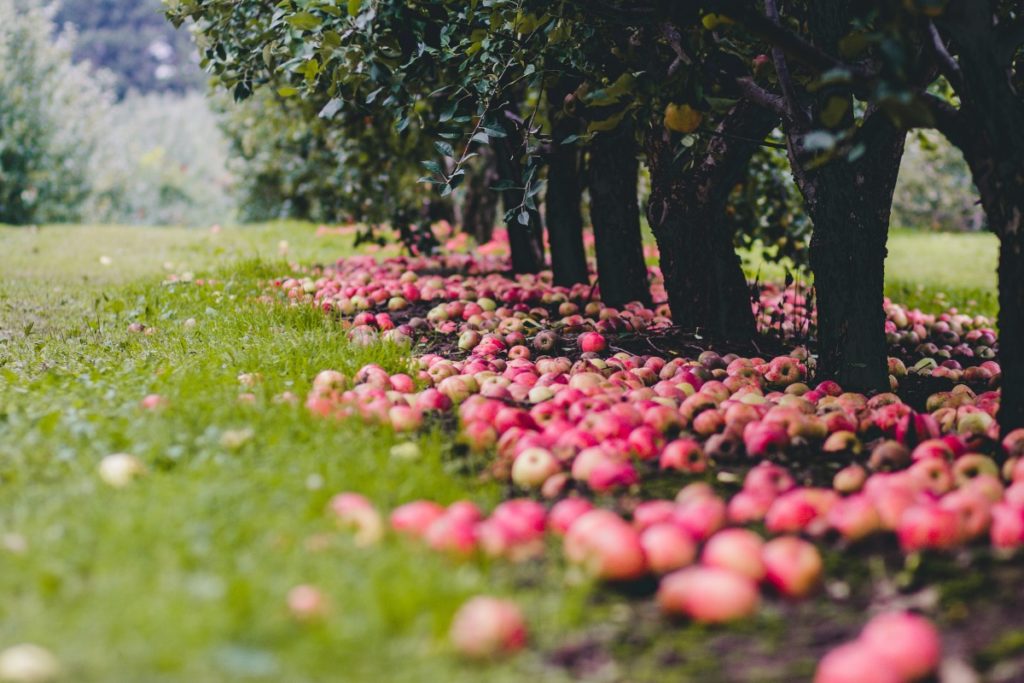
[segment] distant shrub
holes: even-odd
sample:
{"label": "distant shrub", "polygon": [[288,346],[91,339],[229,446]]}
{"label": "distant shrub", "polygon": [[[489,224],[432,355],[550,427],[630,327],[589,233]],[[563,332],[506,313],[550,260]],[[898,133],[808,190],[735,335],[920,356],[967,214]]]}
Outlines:
{"label": "distant shrub", "polygon": [[75,36],[68,31],[57,35],[51,10],[23,0],[0,0],[0,223],[21,224],[78,220],[90,190],[90,162],[110,99],[109,84],[93,73],[88,65],[74,65],[70,57]]}
{"label": "distant shrub", "polygon": [[183,96],[171,94],[130,95],[109,109],[97,149],[91,160],[90,166],[94,186],[84,208],[84,218],[90,222],[111,223],[196,225],[229,220],[234,216],[234,204],[231,195],[231,177],[227,169],[228,146],[219,129],[218,119],[201,93],[190,93]]}

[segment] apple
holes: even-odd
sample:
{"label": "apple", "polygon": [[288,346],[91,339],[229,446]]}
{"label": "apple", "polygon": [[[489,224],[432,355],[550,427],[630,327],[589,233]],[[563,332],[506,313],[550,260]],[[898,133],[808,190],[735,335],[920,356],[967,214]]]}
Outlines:
{"label": "apple", "polygon": [[574,521],[565,535],[563,547],[566,558],[571,563],[581,567],[586,573],[595,578],[605,580],[628,580],[640,577],[647,571],[646,558],[637,532],[619,516],[607,510],[596,509],[585,513]]}
{"label": "apple", "polygon": [[893,612],[874,617],[864,628],[858,641],[873,654],[883,667],[897,674],[901,681],[914,681],[922,679],[937,670],[942,656],[942,643],[938,632],[932,623],[921,616],[908,612]]}
{"label": "apple", "polygon": [[306,584],[301,584],[290,589],[287,596],[287,607],[294,618],[300,621],[313,621],[323,618],[328,613],[328,606],[327,599],[319,589],[314,586]]}
{"label": "apple", "polygon": [[817,587],[820,582],[824,567],[822,559],[817,549],[813,544],[794,536],[780,536],[765,543],[762,552],[762,559],[764,563],[766,581],[785,597],[798,599],[806,597]]}
{"label": "apple", "polygon": [[549,450],[538,447],[530,447],[518,454],[513,462],[511,474],[512,480],[516,485],[525,488],[538,488],[550,477],[561,470],[561,465],[558,460]]}
{"label": "apple", "polygon": [[98,466],[98,473],[101,480],[108,485],[115,488],[122,488],[146,474],[146,468],[142,461],[133,455],[125,453],[116,453],[103,457]]}
{"label": "apple", "polygon": [[686,616],[698,622],[711,624],[731,622],[751,616],[756,612],[760,604],[760,596],[756,582],[748,577],[728,569],[698,566],[681,569],[662,578],[657,593],[657,601],[662,611],[668,614]]}
{"label": "apple", "polygon": [[812,683],[908,683],[897,672],[887,667],[873,650],[857,639],[841,645],[829,651],[819,662]]}
{"label": "apple", "polygon": [[701,555],[701,562],[706,566],[729,569],[759,582],[765,577],[766,570],[762,557],[764,541],[758,534],[748,529],[731,528],[719,531],[707,541]]}
{"label": "apple", "polygon": [[454,648],[459,654],[472,659],[488,659],[506,655],[516,652],[526,646],[527,632],[525,621],[517,603],[488,596],[477,596],[464,603],[455,614],[449,632],[449,638]]}
{"label": "apple", "polygon": [[696,545],[691,537],[675,525],[669,522],[660,522],[652,525],[643,530],[640,535],[640,542],[650,570],[656,574],[665,574],[691,564],[695,559],[697,551]]}

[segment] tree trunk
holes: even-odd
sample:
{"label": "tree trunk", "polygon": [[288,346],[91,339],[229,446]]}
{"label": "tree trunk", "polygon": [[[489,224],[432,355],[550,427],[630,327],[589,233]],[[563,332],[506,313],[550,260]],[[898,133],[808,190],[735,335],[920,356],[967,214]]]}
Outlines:
{"label": "tree trunk", "polygon": [[[997,415],[1003,435],[1015,429],[1024,427],[1024,217],[1024,202],[1019,201],[1023,194],[1017,194],[1019,204],[1008,219],[1000,225],[1001,235],[999,262],[999,359],[1002,371],[1000,408]],[[1024,193],[1024,187],[1018,191]]]}
{"label": "tree trunk", "polygon": [[[499,179],[510,183],[515,186],[501,192],[505,213],[511,257],[512,272],[516,274],[536,273],[542,270],[544,266],[543,228],[539,211],[525,207],[525,196],[523,172],[520,156],[522,152],[523,144],[518,128],[510,121],[505,125],[506,137],[492,139],[492,145],[495,152]],[[519,215],[525,212],[527,220],[525,224],[519,220]]]}
{"label": "tree trunk", "polygon": [[581,172],[581,155],[578,144],[559,144],[562,140],[579,132],[579,122],[563,112],[563,100],[575,87],[573,80],[562,75],[548,91],[548,112],[553,142],[548,158],[548,179],[545,200],[547,226],[554,286],[567,286],[590,281],[583,241],[583,220],[581,210],[582,193]]}
{"label": "tree trunk", "polygon": [[749,289],[733,244],[731,229],[724,213],[729,191],[741,179],[754,152],[778,122],[777,115],[741,99],[722,120],[703,153],[686,171],[680,170],[668,131],[652,132],[646,140],[647,156],[651,177],[651,193],[647,215],[659,246],[661,267],[674,323],[687,331],[696,331],[711,337],[738,340],[751,339],[756,332]]}
{"label": "tree trunk", "polygon": [[[789,123],[786,133],[793,173],[814,227],[810,247],[810,263],[814,278],[817,309],[817,379],[833,379],[848,391],[890,391],[884,323],[884,267],[891,205],[907,133],[894,127],[881,111],[871,109],[864,115],[859,137],[866,150],[855,159],[843,154],[819,164],[807,163],[812,155],[802,148],[805,134],[822,126],[825,108],[838,102],[845,105],[845,111],[834,125],[843,130],[854,125],[854,102],[845,84],[826,87],[807,97],[808,118],[800,123]],[[850,8],[846,3],[814,3],[808,20],[815,43],[827,50],[834,49],[848,29]]]}
{"label": "tree trunk", "polygon": [[598,279],[601,299],[607,306],[620,307],[629,302],[639,301],[646,305],[652,304],[643,249],[637,186],[639,169],[636,145],[632,128],[622,124],[618,129],[612,132],[598,134],[591,143],[588,170],[591,221],[593,226],[597,256]]}
{"label": "tree trunk", "polygon": [[814,226],[810,247],[810,263],[814,278],[817,307],[817,379],[834,379],[848,391],[889,391],[887,348],[884,331],[884,267],[891,206],[906,134],[885,122],[877,122],[880,129],[866,152],[856,163],[839,157],[815,169],[806,169],[796,151],[801,132],[791,134],[791,159],[806,208]]}
{"label": "tree trunk", "polygon": [[473,236],[478,244],[483,244],[491,240],[497,215],[498,193],[490,188],[499,180],[493,150],[488,146],[481,146],[478,150],[477,164],[468,174],[464,200],[461,213],[462,230]]}
{"label": "tree trunk", "polygon": [[[1000,408],[997,416],[1002,434],[1024,427],[1024,99],[1011,82],[1013,52],[1004,51],[993,28],[989,3],[961,0],[950,4],[948,15],[942,23],[958,48],[962,82],[956,90],[963,105],[950,126],[940,119],[939,127],[963,153],[969,166],[991,229],[1000,239],[999,264],[999,360],[1002,372]],[[1019,60],[1014,66],[1019,70],[1022,65]]]}

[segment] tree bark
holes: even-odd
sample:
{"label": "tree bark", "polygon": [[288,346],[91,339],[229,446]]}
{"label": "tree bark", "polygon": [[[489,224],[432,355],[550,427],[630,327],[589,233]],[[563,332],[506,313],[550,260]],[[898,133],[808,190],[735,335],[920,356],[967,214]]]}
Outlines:
{"label": "tree bark", "polygon": [[814,227],[810,247],[810,264],[813,273],[817,306],[817,378],[834,380],[849,391],[889,391],[887,349],[884,331],[884,266],[892,200],[904,146],[905,132],[894,128],[886,121],[876,121],[879,131],[869,143],[869,149],[855,163],[840,157],[810,170],[797,150],[802,132],[795,131],[790,134],[791,159],[795,177]]}
{"label": "tree bark", "polygon": [[563,100],[576,86],[575,80],[562,75],[548,90],[548,115],[551,126],[553,145],[548,157],[548,178],[545,198],[546,218],[554,285],[567,287],[590,281],[583,241],[581,158],[579,146],[575,144],[559,144],[562,140],[579,132],[579,121],[563,113]]}
{"label": "tree bark", "polygon": [[725,116],[708,143],[702,157],[694,160],[690,169],[680,170],[668,131],[653,132],[647,136],[646,151],[651,177],[651,195],[646,214],[659,246],[661,267],[674,323],[684,330],[699,332],[710,337],[737,340],[751,339],[756,333],[749,288],[733,245],[731,229],[725,216],[725,205],[731,188],[741,179],[754,152],[778,121],[777,115],[742,99]]}
{"label": "tree bark", "polygon": [[497,216],[498,194],[490,188],[499,181],[493,150],[488,146],[481,146],[478,150],[479,155],[476,166],[469,172],[461,215],[462,229],[473,236],[479,245],[491,241]]}
{"label": "tree bark", "polygon": [[[854,101],[843,85],[825,88],[807,97],[803,104],[791,103],[796,108],[806,107],[806,118],[788,122],[786,129],[791,165],[813,226],[809,260],[814,277],[817,311],[817,379],[835,379],[846,391],[890,391],[884,326],[884,267],[891,206],[906,134],[904,130],[893,127],[883,113],[872,109],[865,115],[861,128],[861,142],[867,149],[855,160],[844,154],[823,163],[809,163],[810,154],[802,147],[805,134],[820,127],[825,107],[843,101],[846,111],[835,125],[846,129],[854,124]],[[814,3],[809,22],[814,43],[832,50],[848,29],[849,6],[844,3]]]}
{"label": "tree bark", "polygon": [[[521,157],[523,142],[519,128],[509,119],[504,122],[505,137],[492,139],[492,146],[495,152],[499,179],[510,183],[515,186],[501,192],[506,218],[512,270],[514,274],[537,273],[544,268],[543,226],[539,211],[525,207],[525,196],[523,172]],[[524,211],[527,215],[526,225],[518,220],[518,215]]]}
{"label": "tree bark", "polygon": [[952,37],[959,54],[958,65],[962,72],[957,93],[962,104],[959,111],[948,109],[939,112],[938,128],[962,151],[969,166],[990,226],[1000,239],[999,264],[999,360],[1002,372],[1000,406],[997,417],[1003,434],[1024,426],[1024,96],[1016,91],[1011,80],[1010,55],[1005,54],[993,28],[989,3],[962,0],[950,4],[943,27]]}
{"label": "tree bark", "polygon": [[639,171],[637,148],[632,127],[624,124],[614,131],[598,134],[591,143],[588,168],[591,219],[595,238],[599,287],[601,299],[607,306],[620,307],[629,302],[638,301],[650,306],[651,298],[643,249],[637,186]]}

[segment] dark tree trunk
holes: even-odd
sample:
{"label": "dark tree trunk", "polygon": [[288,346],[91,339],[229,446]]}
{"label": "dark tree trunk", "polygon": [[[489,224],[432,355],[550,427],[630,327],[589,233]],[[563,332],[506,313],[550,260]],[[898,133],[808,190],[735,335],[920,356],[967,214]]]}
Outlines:
{"label": "dark tree trunk", "polygon": [[802,159],[792,158],[796,178],[814,227],[810,248],[810,263],[814,278],[817,307],[818,352],[817,375],[818,379],[833,379],[849,391],[889,391],[887,349],[884,331],[884,267],[891,206],[906,134],[879,120],[879,131],[870,142],[869,150],[856,163],[840,158],[812,170],[801,167]]}
{"label": "dark tree trunk", "polygon": [[[516,186],[501,192],[503,205],[505,211],[511,257],[512,272],[517,274],[536,273],[544,268],[543,227],[539,211],[525,207],[525,196],[523,170],[521,160],[523,149],[523,142],[518,126],[508,117],[504,126],[506,137],[492,139],[500,181],[508,181]],[[519,215],[526,212],[527,223],[520,222]]]}
{"label": "dark tree trunk", "polygon": [[590,199],[590,213],[595,239],[600,297],[607,306],[620,307],[629,302],[638,301],[650,306],[651,298],[643,249],[637,186],[639,167],[636,144],[632,127],[621,125],[616,131],[598,134],[591,143],[588,170],[588,178]]}
{"label": "dark tree trunk", "polygon": [[[961,0],[950,4],[942,26],[952,37],[959,54],[958,64],[962,74],[956,90],[962,104],[960,111],[938,110],[938,127],[962,151],[969,166],[991,229],[1000,239],[999,264],[999,360],[1002,372],[1000,408],[997,417],[1003,434],[1024,426],[1024,95],[1016,91],[1010,79],[1013,72],[1010,68],[1014,54],[993,30],[989,3]],[[1016,68],[1024,67],[1019,59]]]}
{"label": "dark tree trunk", "polygon": [[999,263],[999,357],[1002,372],[1001,385],[1001,405],[997,416],[1004,435],[1015,429],[1024,427],[1024,226],[1021,221],[1024,214],[1024,202],[1020,199],[1024,194],[1024,186],[1017,189],[1018,204],[1011,215],[998,226],[1001,232]]}
{"label": "dark tree trunk", "polygon": [[589,282],[589,275],[583,241],[581,158],[579,146],[575,144],[558,144],[564,139],[579,132],[579,121],[563,113],[563,99],[577,86],[573,79],[562,76],[548,89],[548,113],[553,141],[553,145],[548,157],[548,179],[545,200],[547,229],[554,283],[557,287]]}
{"label": "dark tree trunk", "polygon": [[[810,263],[815,285],[818,341],[817,379],[835,379],[846,391],[890,391],[884,324],[884,267],[891,206],[906,134],[904,130],[893,127],[883,112],[869,109],[862,122],[859,142],[866,148],[856,159],[843,154],[823,163],[809,163],[813,155],[801,147],[806,133],[821,127],[826,106],[843,103],[846,111],[834,125],[844,130],[854,125],[854,101],[845,85],[825,86],[794,107],[807,107],[808,118],[788,123],[786,133],[793,173],[814,227],[810,247]],[[848,30],[850,9],[847,3],[812,3],[808,21],[815,44],[832,51]]]}
{"label": "dark tree trunk", "polygon": [[494,152],[489,146],[481,146],[478,150],[479,156],[473,169],[469,171],[461,213],[462,230],[472,235],[479,245],[491,241],[497,215],[498,193],[490,188],[499,181]]}
{"label": "dark tree trunk", "polygon": [[647,213],[660,250],[660,262],[674,323],[686,331],[698,331],[709,337],[739,340],[752,338],[756,331],[749,289],[733,244],[733,235],[724,212],[729,191],[743,176],[752,155],[779,120],[776,115],[742,99],[723,119],[708,143],[703,157],[694,160],[692,168],[680,170],[668,131],[653,132],[646,138],[647,158],[651,176],[651,193]]}

